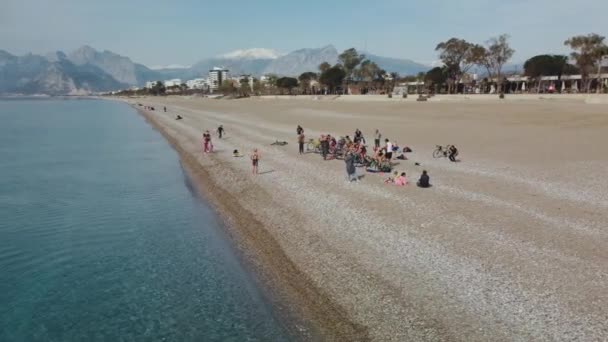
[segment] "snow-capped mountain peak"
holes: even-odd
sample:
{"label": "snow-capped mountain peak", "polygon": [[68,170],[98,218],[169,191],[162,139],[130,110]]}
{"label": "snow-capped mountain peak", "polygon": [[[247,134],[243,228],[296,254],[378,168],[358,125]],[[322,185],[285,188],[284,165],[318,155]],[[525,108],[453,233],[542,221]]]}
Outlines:
{"label": "snow-capped mountain peak", "polygon": [[236,50],[222,55],[219,57],[230,59],[276,59],[282,56],[282,54],[275,50],[263,48],[252,48],[250,49],[242,49]]}

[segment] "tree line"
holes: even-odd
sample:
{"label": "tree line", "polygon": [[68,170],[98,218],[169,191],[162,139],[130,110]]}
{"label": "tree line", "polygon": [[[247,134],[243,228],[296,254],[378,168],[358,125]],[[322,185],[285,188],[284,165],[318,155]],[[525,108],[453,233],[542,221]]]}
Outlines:
{"label": "tree line", "polygon": [[[254,78],[252,87],[249,78],[242,78],[237,85],[233,80],[224,81],[217,90],[223,94],[241,97],[266,94],[343,94],[348,92],[349,87],[356,86],[362,94],[370,92],[391,93],[398,82],[415,82],[421,85],[416,92],[437,93],[443,91],[450,94],[462,92],[462,83],[481,87],[487,90],[490,84],[495,85],[497,92],[504,93],[507,80],[503,69],[516,51],[509,45],[509,35],[503,34],[489,39],[483,45],[454,37],[437,44],[435,49],[443,65],[418,74],[401,77],[395,72],[389,73],[354,48],[347,49],[340,54],[335,65],[324,62],[318,66],[318,70],[305,72],[297,77],[279,77],[275,75],[267,75],[266,83]],[[601,91],[602,87],[600,76],[602,60],[608,58],[608,47],[603,36],[591,32],[591,34],[574,36],[565,40],[564,45],[572,48],[570,56],[545,54],[531,57],[523,65],[525,76],[540,83],[542,76],[556,76],[581,74],[581,89],[590,92],[595,79],[597,92]],[[153,95],[163,95],[167,93],[183,94],[201,92],[200,90],[190,90],[183,85],[166,88],[158,81],[152,88],[138,91]],[[469,79],[470,73],[475,67],[479,70],[484,70],[487,76],[479,81]]]}

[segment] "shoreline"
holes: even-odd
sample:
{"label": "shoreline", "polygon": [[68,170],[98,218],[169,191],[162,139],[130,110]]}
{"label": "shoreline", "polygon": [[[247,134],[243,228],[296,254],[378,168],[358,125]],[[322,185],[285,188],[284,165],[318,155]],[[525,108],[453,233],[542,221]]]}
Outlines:
{"label": "shoreline", "polygon": [[[273,237],[265,228],[262,222],[255,219],[248,210],[240,205],[233,195],[223,190],[211,181],[208,171],[187,151],[179,143],[155,118],[145,111],[132,104],[126,103],[141,115],[154,129],[158,131],[177,153],[184,168],[200,196],[205,199],[218,214],[231,241],[239,252],[244,263],[253,268],[252,272],[256,281],[261,283],[263,292],[267,293],[274,312],[281,315],[280,319],[289,334],[303,340],[317,339],[328,340],[369,341],[370,338],[366,328],[349,321],[346,312],[334,303],[308,279],[288,257]],[[293,320],[294,324],[286,324]]]}

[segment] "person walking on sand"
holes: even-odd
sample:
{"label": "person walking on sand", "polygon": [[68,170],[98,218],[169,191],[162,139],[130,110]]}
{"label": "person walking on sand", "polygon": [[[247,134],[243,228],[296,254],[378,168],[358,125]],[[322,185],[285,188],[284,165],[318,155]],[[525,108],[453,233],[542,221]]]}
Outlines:
{"label": "person walking on sand", "polygon": [[210,149],[210,145],[211,137],[208,130],[203,133],[203,152],[205,153],[209,153]]}
{"label": "person walking on sand", "polygon": [[164,110],[164,112],[167,112],[167,109],[165,105]]}
{"label": "person walking on sand", "polygon": [[221,125],[217,128],[217,132],[220,140],[221,138],[222,140],[222,137],[225,132],[224,127],[223,129],[223,125]]}
{"label": "person walking on sand", "polygon": [[261,155],[258,150],[259,149],[254,149],[250,157],[252,162],[252,174],[258,174],[258,172],[259,160],[261,159]]}
{"label": "person walking on sand", "polygon": [[300,155],[304,154],[304,149],[305,135],[302,133],[301,132],[298,136],[299,152]]}
{"label": "person walking on sand", "polygon": [[382,136],[379,130],[377,129],[376,128],[374,136],[374,140],[375,148],[378,149],[380,148],[380,144],[381,136]]}
{"label": "person walking on sand", "polygon": [[355,158],[354,154],[352,152],[348,152],[344,159],[346,165],[346,169],[349,183],[350,182],[358,180],[357,179],[356,175]]}

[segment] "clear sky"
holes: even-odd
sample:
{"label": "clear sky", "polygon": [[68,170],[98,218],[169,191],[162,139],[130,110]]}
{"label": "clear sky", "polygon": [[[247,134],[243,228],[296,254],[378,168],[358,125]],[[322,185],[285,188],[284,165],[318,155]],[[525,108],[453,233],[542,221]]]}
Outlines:
{"label": "clear sky", "polygon": [[232,0],[228,1],[180,0],[167,1],[163,0],[1,0],[0,5],[0,48],[15,54],[38,53],[60,50],[67,52],[87,43],[98,50],[107,49],[149,66],[173,64],[189,65],[205,57],[211,57],[238,49],[261,47],[285,52],[304,47],[320,47],[332,43],[338,50],[354,47],[385,56],[410,59],[426,63],[437,60],[436,44],[451,37],[457,37],[480,43],[485,42],[489,37],[504,33],[511,34],[511,43],[517,52],[513,59],[517,63],[539,53],[567,53],[563,41],[569,36],[593,32],[608,36],[608,0],[427,0],[423,1],[393,0],[360,1],[354,0]]}

